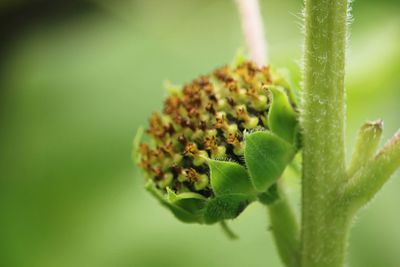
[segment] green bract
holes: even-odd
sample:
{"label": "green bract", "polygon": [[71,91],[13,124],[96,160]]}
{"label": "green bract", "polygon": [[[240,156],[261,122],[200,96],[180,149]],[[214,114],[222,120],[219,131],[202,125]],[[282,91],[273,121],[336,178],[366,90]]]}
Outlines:
{"label": "green bract", "polygon": [[274,186],[288,164],[293,158],[297,150],[298,128],[296,106],[289,83],[284,81],[281,75],[274,72],[268,67],[259,68],[251,62],[241,61],[234,66],[224,66],[183,86],[181,90],[174,88],[170,90],[162,114],[154,113],[150,120],[150,127],[146,132],[150,138],[149,142],[140,144],[137,137],[134,159],[144,171],[147,181],[146,189],[150,192],[181,221],[189,223],[201,223],[210,224],[237,217],[250,203],[258,199],[265,204],[271,203],[279,197]]}
{"label": "green bract", "polygon": [[246,164],[253,184],[257,191],[264,192],[272,185],[273,185],[282,174],[287,165],[292,159],[295,153],[294,147],[293,146],[269,131],[265,131],[263,132],[256,132],[246,136],[245,155]]}
{"label": "green bract", "polygon": [[210,168],[211,186],[216,196],[224,195],[229,194],[240,193],[249,195],[253,195],[255,191],[250,180],[249,175],[245,167],[239,164],[234,162],[230,162],[215,160],[209,160],[208,164]]}

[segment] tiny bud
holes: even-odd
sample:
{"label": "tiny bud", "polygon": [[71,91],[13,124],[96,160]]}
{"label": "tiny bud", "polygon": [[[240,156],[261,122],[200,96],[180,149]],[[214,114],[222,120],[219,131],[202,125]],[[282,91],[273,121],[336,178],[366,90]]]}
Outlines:
{"label": "tiny bud", "polygon": [[241,119],[243,122],[244,127],[248,129],[252,129],[258,126],[259,121],[257,117],[253,117],[249,115],[247,111],[246,106],[242,105],[240,105],[236,107],[236,113],[237,117]]}
{"label": "tiny bud", "polygon": [[220,129],[227,129],[229,125],[228,124],[226,120],[226,116],[225,112],[219,112],[216,114],[215,121],[215,125],[214,123],[215,128]]}
{"label": "tiny bud", "polygon": [[237,134],[230,133],[227,139],[227,143],[232,145],[233,146],[235,155],[243,155],[243,144],[240,142],[238,137]]}
{"label": "tiny bud", "polygon": [[165,188],[170,185],[173,179],[173,175],[170,173],[165,173],[162,178],[162,179],[157,182],[158,186],[161,188]]}
{"label": "tiny bud", "polygon": [[209,184],[209,180],[207,175],[203,174],[202,174],[200,175],[199,175],[198,179],[194,184],[195,189],[199,191],[200,190],[202,190],[206,188]]}
{"label": "tiny bud", "polygon": [[185,154],[191,156],[193,159],[193,163],[195,166],[199,166],[205,163],[205,161],[208,157],[208,155],[206,151],[200,150],[198,149],[196,144],[194,143],[188,143],[185,148],[184,153]]}

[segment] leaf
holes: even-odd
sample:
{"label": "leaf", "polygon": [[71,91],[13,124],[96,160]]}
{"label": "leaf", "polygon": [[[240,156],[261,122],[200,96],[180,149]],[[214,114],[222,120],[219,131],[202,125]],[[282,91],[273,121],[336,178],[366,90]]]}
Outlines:
{"label": "leaf", "polygon": [[228,195],[218,196],[210,200],[207,204],[205,208],[204,217],[204,223],[210,224],[218,222],[229,219],[233,219],[237,217],[247,206],[250,202],[251,203],[255,198],[245,194],[230,194]]}
{"label": "leaf", "polygon": [[282,174],[287,165],[291,161],[295,154],[295,151],[292,145],[291,145],[274,134],[270,132],[265,131],[263,132],[255,132],[250,134],[245,137],[245,150],[244,154],[247,168],[253,185],[260,192],[265,192],[271,185],[275,183]]}
{"label": "leaf", "polygon": [[177,195],[173,191],[168,188],[167,187],[168,198],[169,202],[174,205],[179,207],[193,215],[195,217],[196,217],[198,222],[201,222],[202,220],[205,204],[206,206],[207,199],[203,196],[199,194],[190,192],[181,193]]}
{"label": "leaf", "polygon": [[214,192],[216,196],[235,193],[254,194],[255,192],[254,188],[251,182],[248,174],[246,168],[237,163],[225,161],[213,160],[211,159],[207,161],[210,169],[211,184]]}
{"label": "leaf", "polygon": [[268,114],[268,124],[271,130],[271,131],[291,144],[293,144],[297,135],[297,130],[298,126],[297,115],[289,101],[288,97],[284,91],[278,87],[271,86],[269,89],[272,94],[272,102],[270,110]]}
{"label": "leaf", "polygon": [[[163,206],[167,208],[173,213],[176,218],[183,222],[188,223],[203,223],[203,215],[198,212],[192,212],[194,211],[185,207],[184,202],[180,202],[178,201],[177,203],[169,201],[162,195],[160,191],[156,189],[153,182],[149,181],[146,185],[145,188],[155,197],[156,197]],[[175,195],[177,200],[179,195]],[[206,201],[207,200],[204,200],[204,206]]]}

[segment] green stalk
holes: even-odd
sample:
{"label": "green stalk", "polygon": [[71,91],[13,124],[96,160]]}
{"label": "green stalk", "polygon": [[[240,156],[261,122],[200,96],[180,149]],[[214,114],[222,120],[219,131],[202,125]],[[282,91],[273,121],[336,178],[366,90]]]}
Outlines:
{"label": "green stalk", "polygon": [[267,206],[271,225],[271,229],[280,257],[284,264],[288,267],[300,267],[300,241],[299,226],[294,213],[288,201],[284,195],[282,191],[279,192],[280,197],[275,201]]}
{"label": "green stalk", "polygon": [[303,131],[303,169],[302,202],[302,218],[301,251],[303,267],[339,267],[344,265],[346,243],[351,216],[343,206],[337,201],[341,186],[346,180],[344,137],[345,125],[345,98],[344,79],[346,39],[347,31],[347,15],[348,5],[347,0],[305,0],[305,25],[304,80],[303,104],[301,116],[301,123]]}

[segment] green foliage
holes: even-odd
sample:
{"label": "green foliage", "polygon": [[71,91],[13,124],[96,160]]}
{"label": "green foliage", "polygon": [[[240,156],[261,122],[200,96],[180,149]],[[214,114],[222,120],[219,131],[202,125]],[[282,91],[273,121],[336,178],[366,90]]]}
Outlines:
{"label": "green foliage", "polygon": [[293,158],[295,151],[291,145],[271,132],[265,131],[261,132],[256,132],[246,135],[245,157],[246,165],[248,169],[251,180],[255,188],[260,192],[264,192],[272,185],[273,185],[282,174],[287,165]]}
{"label": "green foliage", "polygon": [[294,143],[297,136],[298,123],[297,122],[297,115],[293,108],[292,104],[290,103],[287,95],[282,88],[272,86],[268,88],[272,95],[272,102],[268,116],[268,125],[273,133],[282,138],[291,144]]}
{"label": "green foliage", "polygon": [[146,186],[146,188],[153,196],[159,200],[161,204],[167,208],[173,213],[175,217],[183,222],[190,223],[202,223],[203,219],[202,214],[198,212],[204,207],[204,200],[199,197],[194,195],[181,197],[182,196],[174,196],[170,194],[167,200],[155,187],[153,183],[149,181]]}
{"label": "green foliage", "polygon": [[201,222],[203,221],[202,216],[202,211],[207,203],[206,199],[201,195],[194,193],[191,192],[176,194],[171,190],[167,187],[168,198],[168,202],[172,205],[178,208],[180,208],[186,211],[191,214],[196,222]]}
{"label": "green foliage", "polygon": [[233,219],[237,217],[246,207],[251,201],[255,200],[255,198],[245,194],[228,194],[216,197],[210,200],[205,209],[204,217],[204,221],[209,224],[210,224],[229,219]]}
{"label": "green foliage", "polygon": [[208,164],[210,168],[210,174],[211,184],[214,192],[216,196],[217,196],[235,193],[240,193],[244,194],[253,195],[255,192],[247,172],[246,168],[239,164],[234,162],[229,162],[209,159]]}

